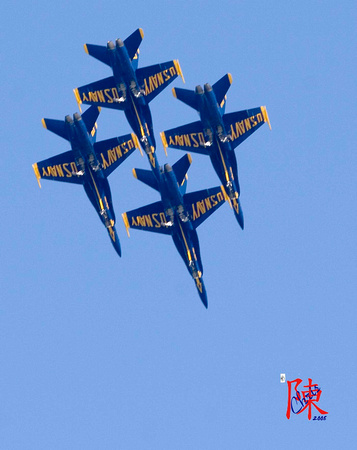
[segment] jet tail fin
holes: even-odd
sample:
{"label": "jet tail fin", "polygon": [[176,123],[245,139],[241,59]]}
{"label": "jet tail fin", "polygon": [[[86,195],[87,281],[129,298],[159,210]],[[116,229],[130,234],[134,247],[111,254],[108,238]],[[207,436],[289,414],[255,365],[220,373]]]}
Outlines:
{"label": "jet tail fin", "polygon": [[63,120],[49,119],[43,118],[42,121],[43,126],[50,131],[69,141],[69,138],[65,127],[65,123]]}
{"label": "jet tail fin", "polygon": [[137,53],[139,47],[141,43],[144,36],[144,31],[140,28],[139,28],[131,34],[128,38],[124,40],[124,44],[128,52],[128,54],[131,60],[133,60],[133,59]]}
{"label": "jet tail fin", "polygon": [[230,73],[229,73],[225,75],[212,86],[213,91],[214,91],[217,102],[220,107],[223,107],[225,103],[225,97],[227,92],[229,88],[232,83],[232,77]]}
{"label": "jet tail fin", "polygon": [[96,121],[98,117],[101,110],[101,108],[97,106],[92,106],[86,110],[82,115],[82,118],[86,126],[87,131],[91,134],[91,135],[94,141],[96,136],[97,126]]}
{"label": "jet tail fin", "polygon": [[181,194],[185,194],[186,188],[187,172],[192,162],[191,154],[187,153],[183,156],[183,157],[174,164],[173,164],[172,168],[174,172],[181,191]]}
{"label": "jet tail fin", "polygon": [[141,169],[133,169],[133,174],[135,178],[136,178],[145,184],[158,191],[159,191],[159,186],[156,178],[152,172],[152,171]]}
{"label": "jet tail fin", "polygon": [[186,104],[194,109],[198,111],[199,109],[198,103],[197,101],[197,97],[194,91],[186,89],[180,88],[173,88],[172,90],[174,97]]}

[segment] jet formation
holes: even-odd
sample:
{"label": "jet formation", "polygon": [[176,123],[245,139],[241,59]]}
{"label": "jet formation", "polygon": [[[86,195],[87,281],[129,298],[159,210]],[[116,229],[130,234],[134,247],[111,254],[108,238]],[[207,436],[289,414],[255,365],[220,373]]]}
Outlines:
{"label": "jet formation", "polygon": [[[203,280],[203,267],[196,228],[202,223],[226,201],[228,201],[241,228],[245,228],[241,204],[237,161],[233,150],[265,122],[271,127],[265,106],[242,111],[225,114],[226,94],[232,82],[232,75],[226,74],[212,86],[207,83],[192,90],[173,88],[174,96],[198,112],[200,120],[162,132],[161,139],[166,153],[167,147],[208,155],[222,185],[186,194],[187,182],[187,172],[193,160],[188,152],[173,165],[159,165],[149,103],[173,81],[179,76],[184,80],[178,59],[138,69],[139,48],[144,35],[140,27],[125,40],[109,41],[106,46],[84,44],[85,52],[111,68],[113,76],[73,89],[81,113],[81,104],[91,105],[83,114],[66,115],[64,120],[42,119],[44,127],[70,142],[71,150],[32,165],[40,187],[40,178],[83,185],[85,191],[108,233],[115,251],[121,257],[121,246],[115,226],[116,221],[108,179],[109,175],[137,149],[146,153],[151,170],[133,169],[133,173],[136,178],[158,192],[161,200],[121,214],[128,234],[130,228],[170,235],[193,280],[202,303],[208,308],[207,294]],[[132,130],[130,134],[96,142],[97,122],[101,107],[122,110]]]}

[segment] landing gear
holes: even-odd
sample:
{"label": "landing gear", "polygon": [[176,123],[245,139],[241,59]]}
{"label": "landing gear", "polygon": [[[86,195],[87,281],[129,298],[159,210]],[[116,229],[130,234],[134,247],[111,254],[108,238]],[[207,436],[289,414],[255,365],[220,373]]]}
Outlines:
{"label": "landing gear", "polygon": [[226,184],[226,189],[227,187],[229,197],[233,200],[238,198],[238,192],[234,191],[233,189],[233,185],[231,181],[228,181]]}
{"label": "landing gear", "polygon": [[204,130],[204,136],[205,140],[204,145],[206,147],[210,147],[213,143],[213,134],[211,129],[209,128]]}
{"label": "landing gear", "polygon": [[182,204],[177,207],[177,210],[179,217],[182,222],[186,222],[190,220],[190,218],[188,214],[185,214]]}
{"label": "landing gear", "polygon": [[136,83],[133,79],[130,84],[130,89],[134,96],[137,98],[141,97],[145,95],[145,91],[143,89],[139,89],[138,91]]}
{"label": "landing gear", "polygon": [[218,125],[217,130],[218,137],[220,141],[220,142],[224,143],[233,140],[231,135],[228,135],[223,133],[223,129],[221,125]]}
{"label": "landing gear", "polygon": [[119,103],[125,102],[126,100],[126,87],[124,83],[120,83],[118,87],[119,89],[119,93],[122,95],[118,98],[113,98],[114,102]]}

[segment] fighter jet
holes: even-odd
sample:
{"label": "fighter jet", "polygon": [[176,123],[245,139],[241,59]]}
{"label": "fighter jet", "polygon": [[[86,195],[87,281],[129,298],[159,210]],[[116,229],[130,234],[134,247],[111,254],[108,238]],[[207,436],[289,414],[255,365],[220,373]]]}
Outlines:
{"label": "fighter jet", "polygon": [[85,51],[90,55],[111,67],[113,73],[111,77],[74,89],[75,96],[79,105],[82,103],[116,109],[123,110],[132,129],[139,138],[141,146],[148,156],[151,166],[156,174],[159,168],[154,154],[156,146],[149,103],[169,84],[179,75],[184,79],[178,60],[170,61],[138,69],[138,58],[139,52],[138,48],[144,36],[142,29],[138,29],[125,40],[118,39],[114,42],[109,41],[106,47],[88,44],[84,45]]}
{"label": "fighter jet", "polygon": [[226,196],[223,187],[216,187],[186,194],[186,188],[187,172],[192,160],[191,155],[187,154],[172,166],[166,164],[160,168],[160,178],[156,178],[152,171],[133,169],[134,176],[141,181],[159,192],[162,200],[122,214],[125,225],[129,236],[129,228],[132,228],[171,235],[175,245],[196,285],[202,303],[207,308],[207,296],[202,276],[203,270],[197,233],[195,229],[225,202]]}
{"label": "fighter jet", "polygon": [[267,111],[264,106],[247,110],[225,114],[226,94],[232,82],[231,74],[227,74],[212,86],[205,84],[203,89],[198,85],[194,91],[178,88],[172,89],[175,97],[198,111],[200,117],[199,121],[165,131],[160,134],[165,149],[169,147],[208,155],[217,174],[225,190],[237,220],[242,229],[244,228],[244,219],[239,197],[240,191],[237,163],[234,149],[266,122],[270,125]]}
{"label": "fighter jet", "polygon": [[96,120],[101,109],[93,105],[81,115],[77,112],[73,116],[73,120],[68,114],[64,120],[43,119],[42,122],[44,127],[65,139],[71,143],[71,150],[34,164],[33,168],[40,187],[40,178],[78,184],[82,184],[88,197],[106,228],[115,250],[121,256],[120,242],[115,227],[115,217],[110,188],[107,178],[139,145],[136,134],[129,134],[95,143],[97,128]]}

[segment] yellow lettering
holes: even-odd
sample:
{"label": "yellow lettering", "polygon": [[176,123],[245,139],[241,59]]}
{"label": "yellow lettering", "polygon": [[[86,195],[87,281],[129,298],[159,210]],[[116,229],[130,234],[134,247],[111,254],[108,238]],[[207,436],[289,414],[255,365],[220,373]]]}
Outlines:
{"label": "yellow lettering", "polygon": [[147,95],[151,93],[150,89],[149,91],[149,86],[148,88],[146,77],[144,80],[145,91],[145,95]]}
{"label": "yellow lettering", "polygon": [[212,202],[212,205],[213,207],[217,205],[218,203],[215,197],[216,197],[216,195],[212,195],[210,198]]}
{"label": "yellow lettering", "polygon": [[[117,157],[120,158],[122,157],[122,152],[119,144],[117,147],[115,147],[114,151],[115,149],[116,153]],[[125,142],[124,144],[121,145],[125,146]]]}
{"label": "yellow lettering", "polygon": [[218,192],[217,194],[217,198],[218,202],[220,202],[224,200],[222,192]]}
{"label": "yellow lettering", "polygon": [[66,177],[72,177],[72,173],[67,169],[67,166],[70,164],[66,163],[64,165],[63,163],[63,168],[66,173]]}
{"label": "yellow lettering", "polygon": [[171,66],[173,67],[169,67],[171,68],[169,69],[171,77],[175,75],[176,75],[176,71],[174,66]]}
{"label": "yellow lettering", "polygon": [[258,113],[257,116],[258,123],[259,123],[263,121],[263,117],[261,113]]}
{"label": "yellow lettering", "polygon": [[160,222],[155,218],[159,215],[157,213],[153,213],[155,214],[152,214],[152,218],[155,223],[155,227],[158,228],[162,227],[161,226]]}
{"label": "yellow lettering", "polygon": [[48,176],[46,171],[45,167],[42,167],[42,177],[44,177]]}
{"label": "yellow lettering", "polygon": [[83,91],[82,96],[82,102],[88,101],[88,99],[85,93]]}
{"label": "yellow lettering", "polygon": [[234,130],[233,125],[231,125],[231,130],[230,134],[231,134],[233,140],[237,139],[238,136],[236,134]]}
{"label": "yellow lettering", "polygon": [[245,132],[244,124],[242,120],[241,122],[236,122],[236,130],[237,136],[243,135]]}
{"label": "yellow lettering", "polygon": [[190,137],[194,143],[193,146],[194,147],[199,147],[199,144],[197,140],[196,141],[196,137],[197,133],[192,133],[191,132]]}
{"label": "yellow lettering", "polygon": [[109,150],[107,151],[108,159],[108,164],[110,165],[114,163],[117,159],[115,151],[115,149],[111,150]]}
{"label": "yellow lettering", "polygon": [[64,177],[63,171],[61,165],[56,165],[56,169],[58,174],[58,176],[63,177]]}
{"label": "yellow lettering", "polygon": [[98,100],[97,93],[95,92],[91,92],[90,90],[89,95],[89,100],[92,101],[97,102]]}
{"label": "yellow lettering", "polygon": [[207,198],[203,201],[205,201],[205,204],[207,211],[211,209],[212,207],[211,203],[209,198]]}
{"label": "yellow lettering", "polygon": [[111,89],[111,91],[113,99],[118,99],[119,97],[119,93],[118,95],[117,87],[116,89],[115,87]]}
{"label": "yellow lettering", "polygon": [[244,120],[245,127],[247,131],[252,128],[251,127],[251,126],[249,118]]}
{"label": "yellow lettering", "polygon": [[103,153],[101,153],[102,161],[103,170],[104,168],[105,170],[108,166],[109,168],[109,165],[107,161],[105,159]]}
{"label": "yellow lettering", "polygon": [[206,210],[205,206],[204,201],[198,201],[197,203],[196,201],[197,211],[203,214],[207,213],[206,212]]}
{"label": "yellow lettering", "polygon": [[255,116],[252,116],[250,119],[251,122],[253,127],[255,127],[257,125],[257,121],[255,120]]}
{"label": "yellow lettering", "polygon": [[160,72],[157,74],[159,86],[160,85],[164,84],[163,76],[162,72]]}
{"label": "yellow lettering", "polygon": [[145,216],[146,223],[148,227],[153,227],[152,219],[151,219],[150,215],[145,215],[144,218]]}
{"label": "yellow lettering", "polygon": [[103,102],[104,104],[105,100],[104,97],[103,90],[99,90],[101,91],[97,91],[98,96],[98,100],[99,102]]}
{"label": "yellow lettering", "polygon": [[160,213],[160,217],[161,223],[166,223],[166,218],[164,213]]}
{"label": "yellow lettering", "polygon": [[113,100],[109,93],[110,93],[110,89],[105,89],[104,92],[105,95],[108,100],[106,101],[109,103],[113,103]]}

